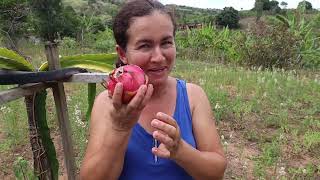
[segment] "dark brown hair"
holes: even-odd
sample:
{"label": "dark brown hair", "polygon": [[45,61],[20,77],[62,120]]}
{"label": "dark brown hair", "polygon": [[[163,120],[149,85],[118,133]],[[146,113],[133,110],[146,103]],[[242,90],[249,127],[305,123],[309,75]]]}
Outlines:
{"label": "dark brown hair", "polygon": [[[154,11],[158,11],[161,13],[167,14],[170,18],[173,24],[174,28],[173,36],[174,34],[175,36],[176,26],[176,22],[173,13],[162,4],[156,0],[131,0],[124,4],[124,6],[123,6],[115,17],[113,23],[113,29],[114,37],[116,42],[122,49],[126,50],[126,48],[128,40],[128,36],[127,31],[129,28],[135,17],[140,17],[152,14]],[[118,67],[122,65],[124,65],[120,59],[117,60],[116,66]]]}

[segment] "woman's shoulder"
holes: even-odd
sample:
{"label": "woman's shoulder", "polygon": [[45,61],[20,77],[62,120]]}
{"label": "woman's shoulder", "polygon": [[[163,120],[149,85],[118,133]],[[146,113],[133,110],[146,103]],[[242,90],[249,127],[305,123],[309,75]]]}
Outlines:
{"label": "woman's shoulder", "polygon": [[188,96],[189,96],[194,99],[200,99],[196,97],[202,96],[206,94],[202,87],[196,84],[192,83],[186,83],[186,87],[188,92]]}
{"label": "woman's shoulder", "polygon": [[202,87],[194,83],[187,82],[184,80],[177,80],[180,81],[184,81],[186,82],[186,86],[189,102],[191,111],[193,111],[196,105],[200,103],[204,99],[202,98],[207,98],[206,94]]}
{"label": "woman's shoulder", "polygon": [[187,90],[188,96],[190,95],[194,96],[205,93],[201,86],[198,85],[194,83],[187,82],[186,80],[182,79],[176,78],[176,81],[179,83],[185,84]]}

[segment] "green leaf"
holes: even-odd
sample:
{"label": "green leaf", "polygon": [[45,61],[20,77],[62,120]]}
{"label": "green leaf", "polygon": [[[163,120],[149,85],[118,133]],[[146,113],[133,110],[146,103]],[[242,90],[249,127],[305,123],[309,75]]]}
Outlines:
{"label": "green leaf", "polygon": [[59,163],[58,162],[54,144],[50,136],[50,131],[48,126],[46,112],[47,112],[46,107],[46,100],[47,94],[46,90],[43,90],[43,91],[36,93],[35,102],[35,116],[36,120],[39,130],[42,142],[47,155],[52,172],[54,179],[57,180],[58,178]]}
{"label": "green leaf", "polygon": [[95,98],[96,94],[96,84],[94,83],[89,83],[88,86],[88,107],[86,115],[86,120],[89,121],[90,119],[91,113]]}
{"label": "green leaf", "polygon": [[4,48],[0,48],[0,69],[2,68],[6,69],[24,71],[33,71],[33,68],[30,62],[29,62],[21,56],[14,52],[14,51]]}
{"label": "green leaf", "polygon": [[[60,58],[60,63],[62,68],[73,67],[78,67],[93,70],[104,72],[110,72],[114,67],[113,65],[117,57],[118,56],[114,53],[110,53],[112,54],[89,54],[72,56],[68,56]],[[38,69],[41,71],[46,71],[48,70],[48,66],[47,62],[43,64],[42,64],[40,68]]]}

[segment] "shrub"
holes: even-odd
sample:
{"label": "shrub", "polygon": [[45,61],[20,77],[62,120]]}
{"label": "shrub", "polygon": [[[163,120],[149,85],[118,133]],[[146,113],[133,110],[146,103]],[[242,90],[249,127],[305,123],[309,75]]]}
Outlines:
{"label": "shrub", "polygon": [[98,50],[104,52],[111,52],[115,51],[114,46],[115,48],[115,42],[113,37],[113,33],[112,30],[107,28],[106,30],[101,32],[97,33],[96,38],[96,42],[95,40],[94,47]]}
{"label": "shrub", "polygon": [[269,26],[262,22],[259,22],[252,28],[250,30],[247,37],[244,47],[242,51],[246,53],[246,57],[244,63],[247,65],[255,67],[260,67],[270,69],[275,68],[290,68],[298,64],[299,64],[298,52],[297,51],[298,41],[294,34],[289,31],[285,28],[280,26]]}
{"label": "shrub", "polygon": [[73,49],[77,47],[77,43],[75,39],[71,37],[64,37],[61,42],[60,44],[62,49]]}
{"label": "shrub", "polygon": [[304,0],[304,1],[299,2],[297,9],[301,9],[312,10],[312,8],[313,8],[311,3],[307,1]]}
{"label": "shrub", "polygon": [[216,20],[216,24],[222,26],[232,28],[238,28],[239,26],[239,22],[240,18],[239,13],[238,11],[231,7],[226,7],[217,15]]}

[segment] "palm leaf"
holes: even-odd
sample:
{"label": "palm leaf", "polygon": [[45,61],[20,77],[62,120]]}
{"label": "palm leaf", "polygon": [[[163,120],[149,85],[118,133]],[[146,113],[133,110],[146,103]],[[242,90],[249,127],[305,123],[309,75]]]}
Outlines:
{"label": "palm leaf", "polygon": [[[117,55],[113,53],[109,54],[89,54],[83,55],[69,56],[63,57],[60,59],[60,63],[62,68],[73,67],[78,67],[93,70],[104,72],[110,72],[114,67],[113,65],[117,57]],[[48,66],[47,62],[41,65],[39,69],[40,71],[44,71],[48,70]]]}
{"label": "palm leaf", "polygon": [[29,62],[24,58],[13,51],[5,48],[0,48],[0,68],[13,70],[28,71],[33,71],[33,68],[30,62]]}
{"label": "palm leaf", "polygon": [[90,119],[91,113],[95,98],[96,94],[96,84],[94,83],[89,83],[88,86],[88,107],[86,115],[86,120],[89,121]]}

